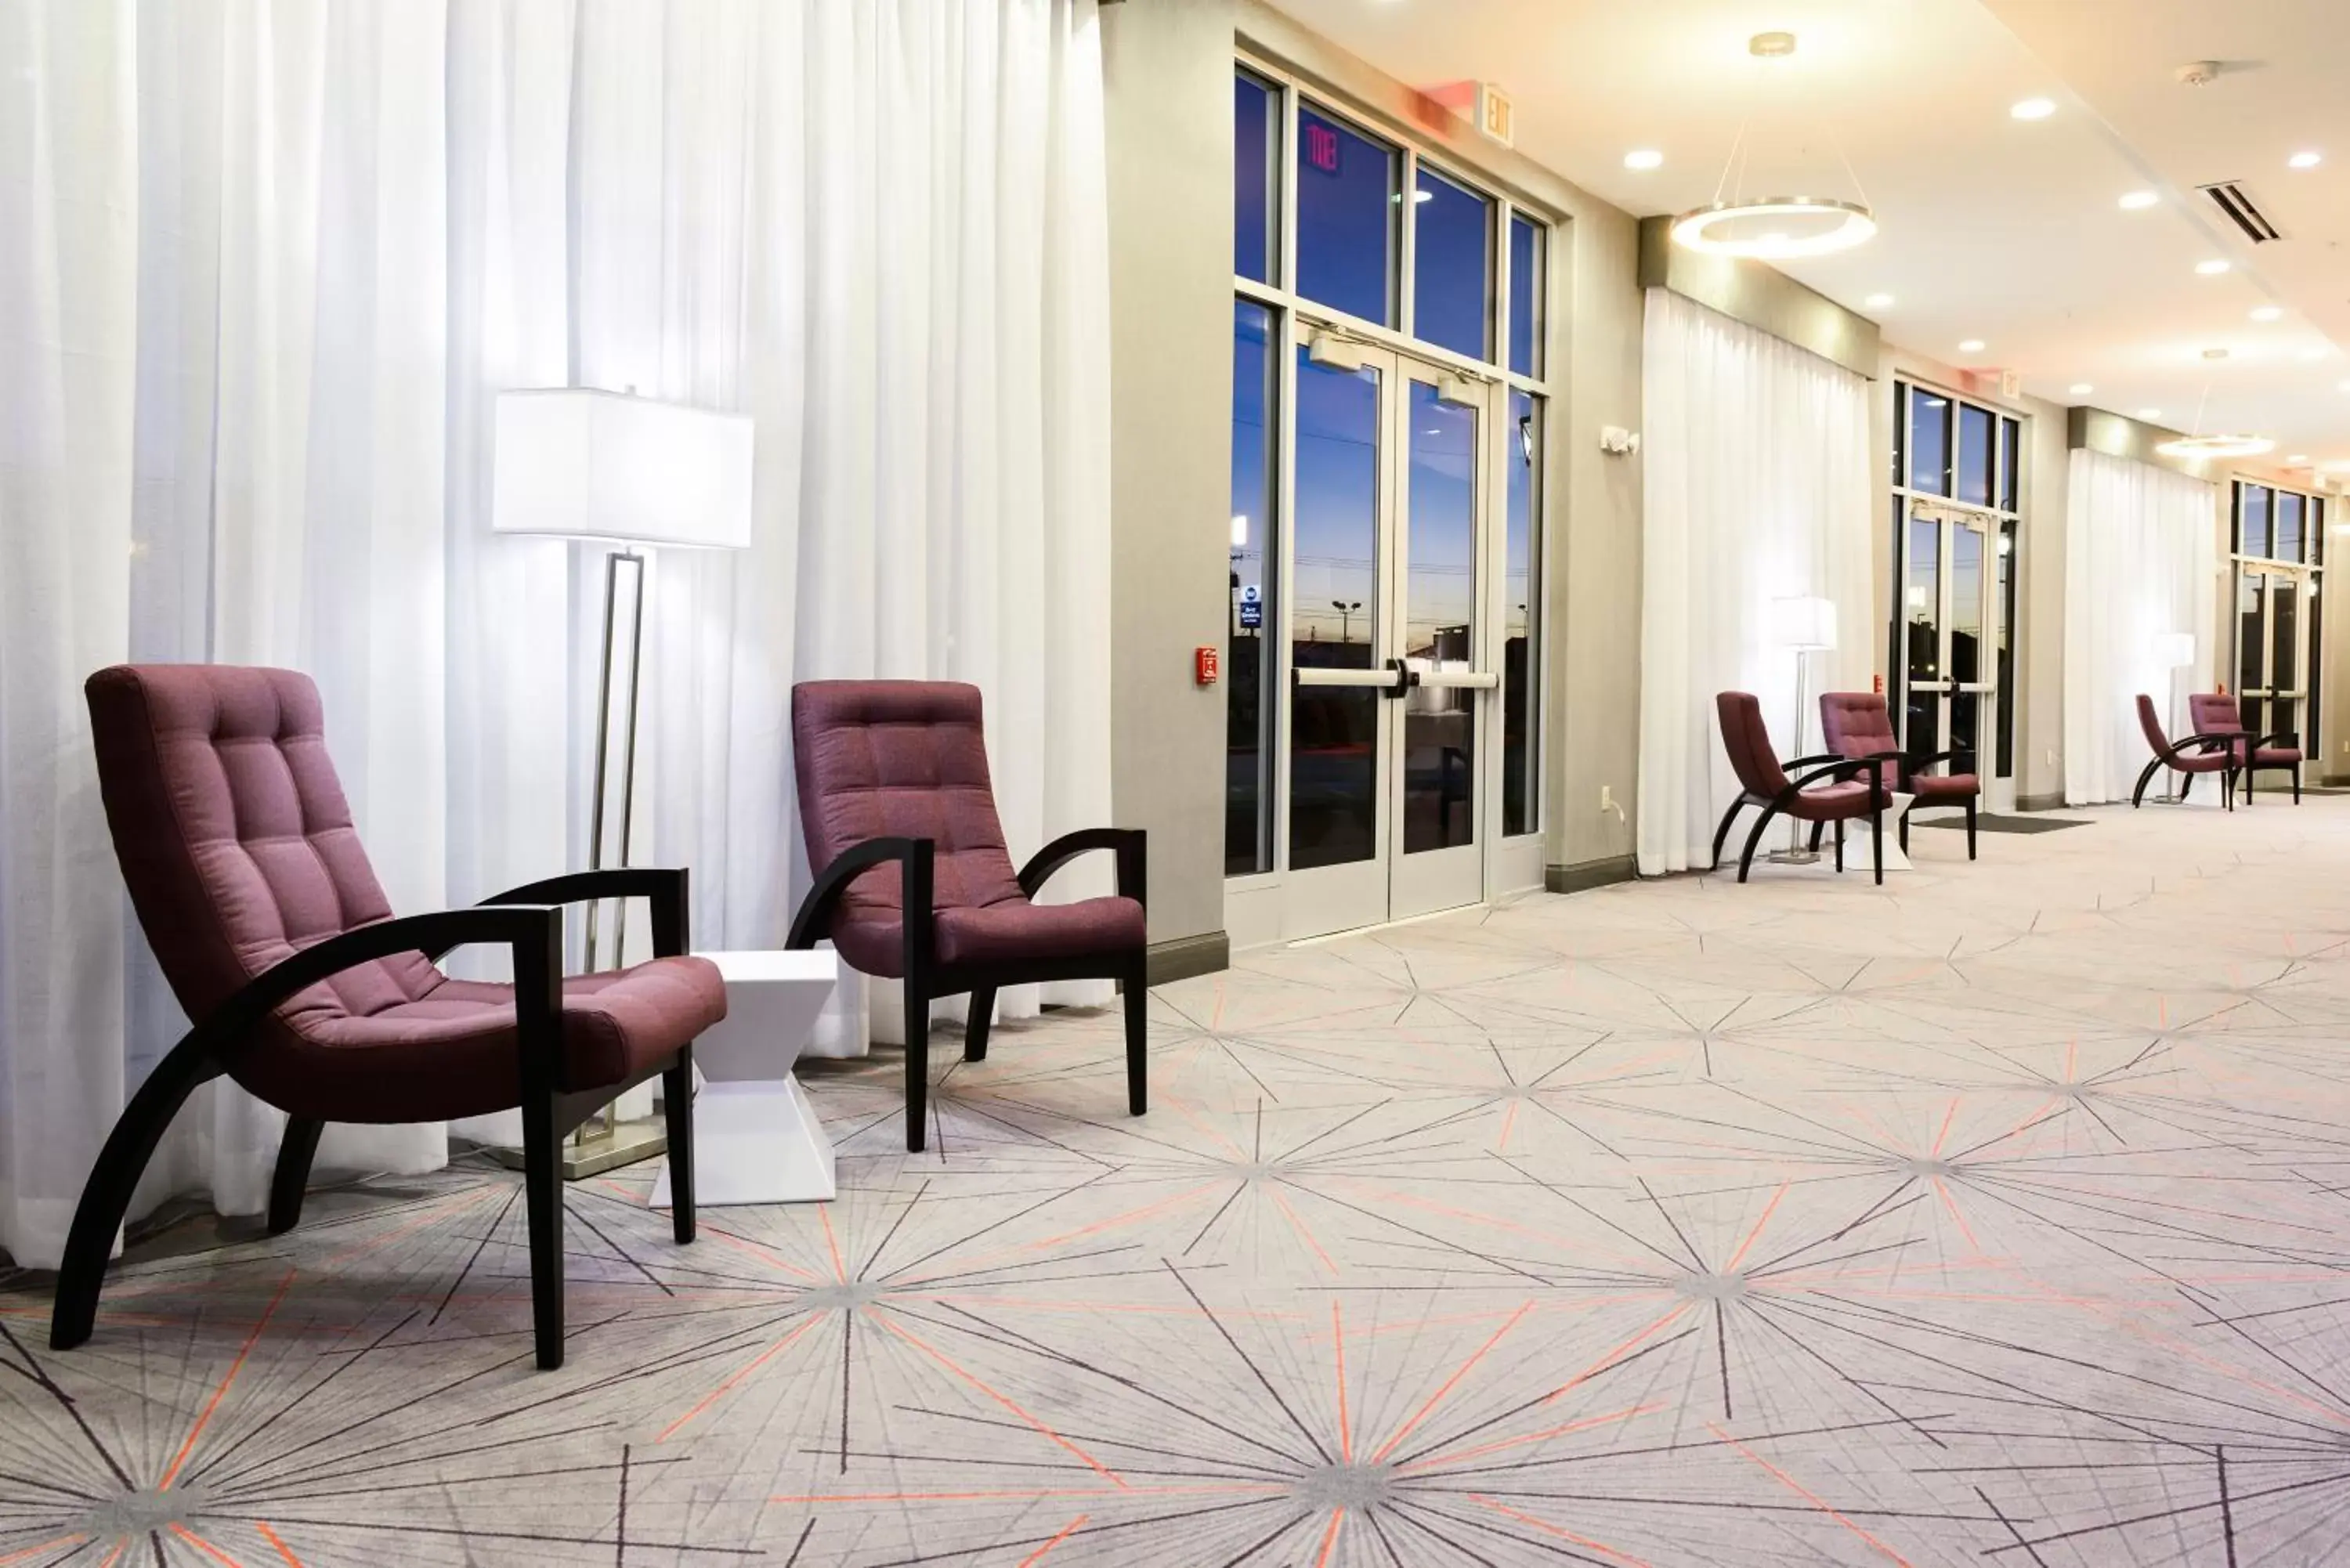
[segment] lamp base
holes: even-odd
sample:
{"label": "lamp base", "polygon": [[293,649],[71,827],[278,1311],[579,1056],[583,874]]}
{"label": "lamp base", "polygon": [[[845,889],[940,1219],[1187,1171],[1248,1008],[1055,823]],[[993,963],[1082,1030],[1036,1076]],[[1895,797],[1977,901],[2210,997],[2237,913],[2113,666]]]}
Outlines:
{"label": "lamp base", "polygon": [[1816,864],[1824,858],[1822,852],[1802,847],[1787,847],[1768,852],[1764,858],[1772,864],[1805,866]]}
{"label": "lamp base", "polygon": [[[560,1164],[561,1176],[566,1181],[578,1180],[667,1153],[665,1121],[658,1117],[614,1123],[608,1127],[593,1125],[564,1141]],[[502,1165],[510,1169],[525,1169],[525,1150],[499,1145],[488,1150]]]}

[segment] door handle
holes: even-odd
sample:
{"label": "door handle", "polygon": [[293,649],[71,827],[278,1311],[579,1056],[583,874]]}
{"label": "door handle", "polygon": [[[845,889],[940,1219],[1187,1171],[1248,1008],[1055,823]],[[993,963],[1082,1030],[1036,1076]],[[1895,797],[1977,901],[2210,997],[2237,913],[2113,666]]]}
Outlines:
{"label": "door handle", "polygon": [[1430,670],[1419,673],[1415,684],[1427,689],[1493,690],[1500,688],[1501,678],[1497,672],[1467,670],[1454,671]]}
{"label": "door handle", "polygon": [[1299,687],[1345,688],[1377,690],[1383,697],[1397,698],[1407,693],[1413,679],[1401,659],[1389,659],[1381,669],[1360,669],[1293,668],[1293,683]]}

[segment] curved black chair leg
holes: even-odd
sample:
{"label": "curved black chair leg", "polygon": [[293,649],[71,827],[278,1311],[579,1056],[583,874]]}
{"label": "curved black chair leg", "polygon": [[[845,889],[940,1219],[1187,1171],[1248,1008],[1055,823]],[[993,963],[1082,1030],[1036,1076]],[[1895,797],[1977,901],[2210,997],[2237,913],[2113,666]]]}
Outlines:
{"label": "curved black chair leg", "polygon": [[910,1153],[922,1152],[926,1146],[928,1075],[927,1044],[930,1023],[930,997],[910,974],[904,982],[903,995],[905,1045],[906,1148]]}
{"label": "curved black chair leg", "polygon": [[219,1075],[219,1066],[206,1054],[184,1040],[151,1069],[112,1128],[86,1184],[72,1223],[58,1275],[50,1338],[52,1349],[68,1350],[85,1343],[91,1334],[106,1267],[135,1186],[173,1116],[196,1087]]}
{"label": "curved black chair leg", "polygon": [[1975,799],[1970,798],[1966,805],[1966,816],[1969,860],[1973,861],[1977,858],[1977,833],[1978,805]]}
{"label": "curved black chair leg", "polygon": [[1146,955],[1138,953],[1123,978],[1125,1037],[1130,1115],[1145,1116],[1148,1106],[1147,1065],[1147,1021],[1149,989],[1147,981]]}
{"label": "curved black chair leg", "polygon": [[1809,849],[1815,854],[1821,846],[1825,824],[1814,822],[1812,826],[1809,838]]}
{"label": "curved black chair leg", "polygon": [[1745,804],[1742,798],[1732,804],[1721,821],[1713,838],[1711,862],[1708,870],[1718,869],[1722,852],[1736,815]]}
{"label": "curved black chair leg", "polygon": [[968,1063],[983,1062],[986,1059],[988,1041],[997,989],[993,986],[974,986],[970,993],[963,1058]]}
{"label": "curved black chair leg", "polygon": [[2295,763],[2292,770],[2293,802],[2297,805],[2301,804],[2302,780],[2302,773],[2301,764]]}
{"label": "curved black chair leg", "polygon": [[287,1121],[273,1176],[267,1212],[267,1233],[278,1236],[290,1231],[299,1222],[308,1179],[324,1126],[321,1120],[295,1116]]}
{"label": "curved black chair leg", "polygon": [[[1841,875],[1846,868],[1845,862],[1846,835],[1844,819],[1838,819],[1835,824],[1835,870]],[[1815,828],[1814,843],[1818,834]]]}
{"label": "curved black chair leg", "polygon": [[1767,828],[1777,814],[1775,807],[1765,808],[1755,825],[1745,844],[1739,865],[1737,879],[1742,884],[1747,882],[1752,863],[1758,846]]}
{"label": "curved black chair leg", "polygon": [[1876,886],[1882,887],[1884,876],[1883,812],[1881,808],[1870,814],[1871,826],[1874,881]]}
{"label": "curved black chair leg", "polygon": [[662,1090],[674,1241],[680,1245],[692,1242],[696,1235],[693,1126],[692,1111],[693,1085],[692,1049],[691,1044],[681,1048],[673,1064],[662,1071]]}
{"label": "curved black chair leg", "polygon": [[1900,848],[1906,855],[1909,848],[1909,813],[1904,812],[1898,821],[1897,829],[1898,841]]}
{"label": "curved black chair leg", "polygon": [[2147,788],[2157,772],[2164,766],[2164,759],[2158,757],[2141,772],[2133,793],[2131,804],[2134,809],[2140,807]]}
{"label": "curved black chair leg", "polygon": [[2195,781],[2198,775],[2190,773],[2181,775],[2181,782],[2178,793],[2178,801],[2183,804],[2190,794]]}

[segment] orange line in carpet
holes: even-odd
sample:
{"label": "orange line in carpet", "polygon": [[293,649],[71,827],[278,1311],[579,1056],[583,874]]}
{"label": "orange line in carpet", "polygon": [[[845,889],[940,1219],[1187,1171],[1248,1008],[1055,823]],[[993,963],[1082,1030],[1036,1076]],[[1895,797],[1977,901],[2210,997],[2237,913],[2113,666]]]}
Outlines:
{"label": "orange line in carpet", "polygon": [[300,1560],[265,1521],[255,1520],[255,1524],[257,1531],[279,1554],[288,1568],[306,1568]]}
{"label": "orange line in carpet", "polygon": [[1344,1508],[1335,1508],[1316,1558],[1315,1568],[1326,1568],[1330,1561],[1346,1511]]}
{"label": "orange line in carpet", "polygon": [[[0,1558],[0,1568],[40,1555],[69,1542],[85,1542],[91,1539],[86,1532],[73,1532],[15,1552]],[[118,1547],[118,1556],[122,1548]]]}
{"label": "orange line in carpet", "polygon": [[[1049,1489],[1045,1490],[1005,1490],[941,1492],[871,1492],[839,1494],[775,1494],[768,1500],[773,1502],[805,1506],[831,1503],[996,1501],[1038,1501],[1060,1498],[1101,1498],[1098,1489]],[[1134,1496],[1185,1496],[1286,1493],[1290,1489],[1286,1482],[1271,1482],[1189,1487],[1150,1486],[1127,1488]]]}
{"label": "orange line in carpet", "polygon": [[1979,1257],[1982,1251],[1981,1247],[1956,1205],[1954,1199],[1943,1178],[1938,1175],[1933,1179],[1936,1188],[1970,1248]]}
{"label": "orange line in carpet", "polygon": [[1060,1532],[1045,1542],[1034,1552],[1023,1560],[1017,1568],[1032,1568],[1088,1521],[1089,1514],[1081,1513]]}
{"label": "orange line in carpet", "polygon": [[876,1314],[872,1320],[921,1351],[963,1380],[1017,1416],[1030,1427],[1066,1450],[1122,1490],[1131,1490],[1125,1479],[1003,1394],[888,1317]]}
{"label": "orange line in carpet", "polygon": [[1334,1345],[1336,1350],[1337,1406],[1343,1459],[1351,1464],[1353,1458],[1344,1348],[1344,1334],[1339,1301],[1334,1298],[1331,1303]]}
{"label": "orange line in carpet", "polygon": [[1521,1522],[1528,1524],[1556,1537],[1601,1552],[1638,1568],[1653,1568],[1646,1561],[1618,1551],[1601,1542],[1574,1533],[1532,1515],[1509,1507],[1483,1495],[1471,1493],[1471,1501]]}
{"label": "orange line in carpet", "polygon": [[836,1273],[837,1282],[847,1283],[845,1267],[828,1216],[828,1207],[819,1207],[818,1211]]}
{"label": "orange line in carpet", "polygon": [[1503,1152],[1507,1154],[1521,1101],[1513,1099],[1508,1108],[1498,1146]]}
{"label": "orange line in carpet", "polygon": [[191,1455],[199,1439],[287,1291],[296,1274],[290,1267],[274,1295],[158,1483],[158,1490],[168,1490]]}
{"label": "orange line in carpet", "polygon": [[1611,1365],[1626,1352],[1666,1326],[1690,1310],[1691,1303],[1684,1301],[1659,1318],[1605,1353],[1589,1366],[1545,1397],[1544,1403],[1554,1401]]}
{"label": "orange line in carpet", "polygon": [[1902,1568],[1913,1568],[1912,1564],[1884,1542],[1841,1513],[1780,1469],[1721,1430],[1718,1425],[1707,1424],[1715,1436],[1769,1473],[1786,1487]]}
{"label": "orange line in carpet", "polygon": [[127,1537],[118,1542],[113,1551],[100,1564],[100,1568],[115,1568],[128,1548],[129,1541]]}
{"label": "orange line in carpet", "polygon": [[655,1439],[656,1443],[663,1442],[691,1422],[743,1379],[817,1324],[827,1319],[822,1315],[813,1315],[726,1378],[694,1406],[660,1432]]}
{"label": "orange line in carpet", "polygon": [[1959,1098],[1955,1095],[1950,1100],[1944,1117],[1930,1151],[1931,1158],[1939,1158],[1945,1145],[1959,1105]]}
{"label": "orange line in carpet", "polygon": [[167,1526],[170,1531],[191,1543],[228,1568],[244,1568],[236,1559],[211,1542],[177,1522],[172,1522]]}
{"label": "orange line in carpet", "polygon": [[1337,1267],[1281,1192],[1275,1188],[1267,1185],[1264,1190],[1281,1210],[1324,1266],[1334,1275],[1339,1272]]}
{"label": "orange line in carpet", "polygon": [[1382,1461],[1421,1420],[1425,1418],[1481,1359],[1520,1321],[1534,1303],[1529,1299],[1474,1353],[1372,1457],[1373,1463]]}
{"label": "orange line in carpet", "polygon": [[327,1271],[336,1269],[356,1258],[427,1227],[484,1204],[498,1195],[500,1189],[493,1187],[469,1194],[427,1212],[385,1234],[355,1245],[331,1256],[323,1266]]}
{"label": "orange line in carpet", "polygon": [[1773,1214],[1789,1189],[1789,1183],[1783,1182],[1782,1186],[1773,1196],[1759,1220],[1737,1250],[1723,1266],[1722,1272],[1726,1274],[1735,1272],[1739,1264],[1762,1232]]}
{"label": "orange line in carpet", "polygon": [[[980,1266],[1001,1258],[1015,1257],[1024,1253],[1052,1247],[1080,1237],[1138,1220],[1159,1210],[1190,1200],[1223,1185],[1222,1181],[1209,1182],[1144,1207],[1091,1223],[1056,1236],[953,1262],[953,1272],[966,1274],[975,1272]],[[902,1282],[909,1286],[920,1286],[924,1279]]]}

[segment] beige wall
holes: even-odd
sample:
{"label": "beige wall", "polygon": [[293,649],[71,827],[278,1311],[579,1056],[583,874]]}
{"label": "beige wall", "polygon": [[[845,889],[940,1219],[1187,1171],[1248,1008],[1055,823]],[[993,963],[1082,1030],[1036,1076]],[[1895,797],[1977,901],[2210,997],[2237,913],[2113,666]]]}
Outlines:
{"label": "beige wall", "polygon": [[1229,437],[1232,391],[1232,118],[1231,0],[1149,0],[1103,8],[1112,313],[1112,796],[1117,823],[1149,832],[1149,935],[1155,944],[1191,942],[1187,969],[1222,964],[1224,691],[1193,684],[1192,649],[1222,643],[1228,609]]}

